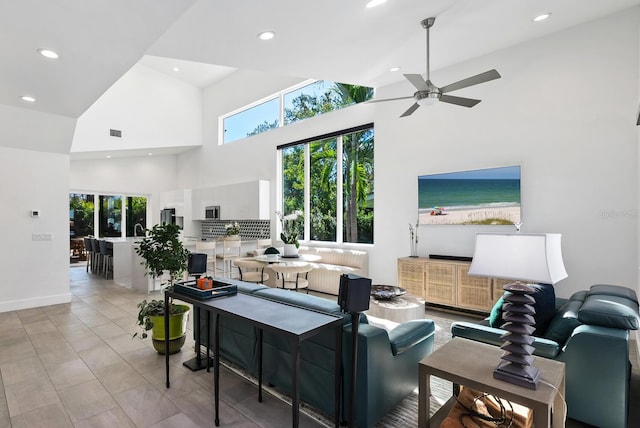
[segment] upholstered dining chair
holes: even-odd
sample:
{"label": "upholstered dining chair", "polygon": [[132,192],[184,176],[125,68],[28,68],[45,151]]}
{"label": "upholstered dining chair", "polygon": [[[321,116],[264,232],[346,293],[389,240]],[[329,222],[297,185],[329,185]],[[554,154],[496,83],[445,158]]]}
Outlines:
{"label": "upholstered dining chair", "polygon": [[240,277],[238,278],[243,281],[257,283],[263,283],[269,279],[269,274],[263,271],[267,264],[248,258],[242,257],[233,260],[232,263],[238,268]]}
{"label": "upholstered dining chair", "polygon": [[275,263],[268,266],[276,273],[276,286],[279,286],[284,289],[288,289],[297,291],[300,289],[306,289],[308,295],[308,273],[314,268],[311,264],[304,262],[289,262],[285,263]]}
{"label": "upholstered dining chair", "polygon": [[196,253],[203,253],[207,255],[207,274],[215,276],[216,272],[216,249],[217,243],[214,241],[196,241],[195,250]]}
{"label": "upholstered dining chair", "polygon": [[218,268],[216,261],[216,266],[218,270],[222,270],[223,277],[232,277],[232,266],[231,261],[241,257],[241,248],[242,242],[238,239],[222,239],[217,242],[220,242],[222,246],[222,251],[216,254],[216,259],[222,262],[222,269]]}

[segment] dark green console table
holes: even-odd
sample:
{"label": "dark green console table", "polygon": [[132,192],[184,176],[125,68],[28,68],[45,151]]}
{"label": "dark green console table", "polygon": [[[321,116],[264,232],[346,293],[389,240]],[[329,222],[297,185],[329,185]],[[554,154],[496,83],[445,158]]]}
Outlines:
{"label": "dark green console table", "polygon": [[[299,406],[300,402],[299,391],[300,346],[303,341],[318,334],[328,328],[334,328],[336,335],[334,394],[335,402],[335,427],[338,428],[340,416],[341,366],[343,317],[325,313],[241,293],[205,300],[199,300],[181,293],[166,290],[164,297],[166,315],[168,311],[170,297],[192,304],[194,308],[207,311],[216,317],[214,340],[214,373],[215,425],[219,425],[219,319],[220,315],[250,322],[258,331],[258,399],[262,402],[262,339],[264,330],[283,335],[290,339],[292,347],[292,427],[299,427]],[[169,354],[166,352],[166,387],[170,388],[169,367]],[[169,331],[169,317],[165,315],[165,333]],[[169,336],[165,335],[165,349],[169,349]],[[197,349],[198,356],[201,350]]]}

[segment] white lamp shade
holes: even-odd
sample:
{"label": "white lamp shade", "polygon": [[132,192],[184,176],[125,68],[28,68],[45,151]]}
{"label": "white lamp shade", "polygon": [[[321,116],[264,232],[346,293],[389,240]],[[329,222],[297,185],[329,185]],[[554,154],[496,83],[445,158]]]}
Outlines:
{"label": "white lamp shade", "polygon": [[477,233],[476,238],[476,245],[469,275],[519,280],[535,283],[554,284],[568,276],[564,266],[561,249],[561,234],[505,234]]}

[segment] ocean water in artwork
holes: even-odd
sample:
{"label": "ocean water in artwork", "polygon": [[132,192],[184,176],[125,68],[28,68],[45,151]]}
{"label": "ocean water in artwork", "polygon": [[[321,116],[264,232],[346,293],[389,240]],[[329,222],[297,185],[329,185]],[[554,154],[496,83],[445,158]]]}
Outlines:
{"label": "ocean water in artwork", "polygon": [[469,209],[482,207],[515,206],[520,204],[520,179],[439,179],[435,180],[421,179],[419,183],[419,209],[430,209],[436,206],[446,207],[451,210],[460,209]]}
{"label": "ocean water in artwork", "polygon": [[[499,168],[433,175],[419,176],[418,186],[419,212],[423,223],[458,224],[479,223],[479,211],[488,219],[496,216],[501,217],[509,223],[520,221],[520,205],[521,199],[520,176],[520,166]],[[448,218],[426,219],[425,215],[440,217],[449,216]],[[459,213],[454,218],[453,213]]]}

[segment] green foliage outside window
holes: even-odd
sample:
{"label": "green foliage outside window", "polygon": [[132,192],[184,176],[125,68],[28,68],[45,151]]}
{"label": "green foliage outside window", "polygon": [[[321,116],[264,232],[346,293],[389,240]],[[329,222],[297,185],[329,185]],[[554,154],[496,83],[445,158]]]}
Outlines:
{"label": "green foliage outside window", "polygon": [[[310,183],[306,184],[304,180],[304,144],[288,147],[282,150],[283,208],[285,215],[297,210],[304,210],[304,194],[305,186],[309,186],[310,202],[309,224],[310,235],[307,239],[333,242],[338,241],[356,243],[373,243],[373,189],[374,167],[374,128],[370,128],[342,135],[342,206],[338,207],[338,173],[337,169],[338,137],[308,143],[310,156]],[[312,116],[356,103],[367,101],[373,97],[373,89],[363,86],[334,83],[317,98],[302,93],[292,100],[292,108],[285,110],[285,123],[295,122]],[[337,209],[342,210],[343,228],[339,237],[337,229]]]}
{"label": "green foliage outside window", "polygon": [[93,195],[81,194],[69,194],[69,201],[70,223],[71,236],[81,237],[95,234],[94,233],[94,199]]}

